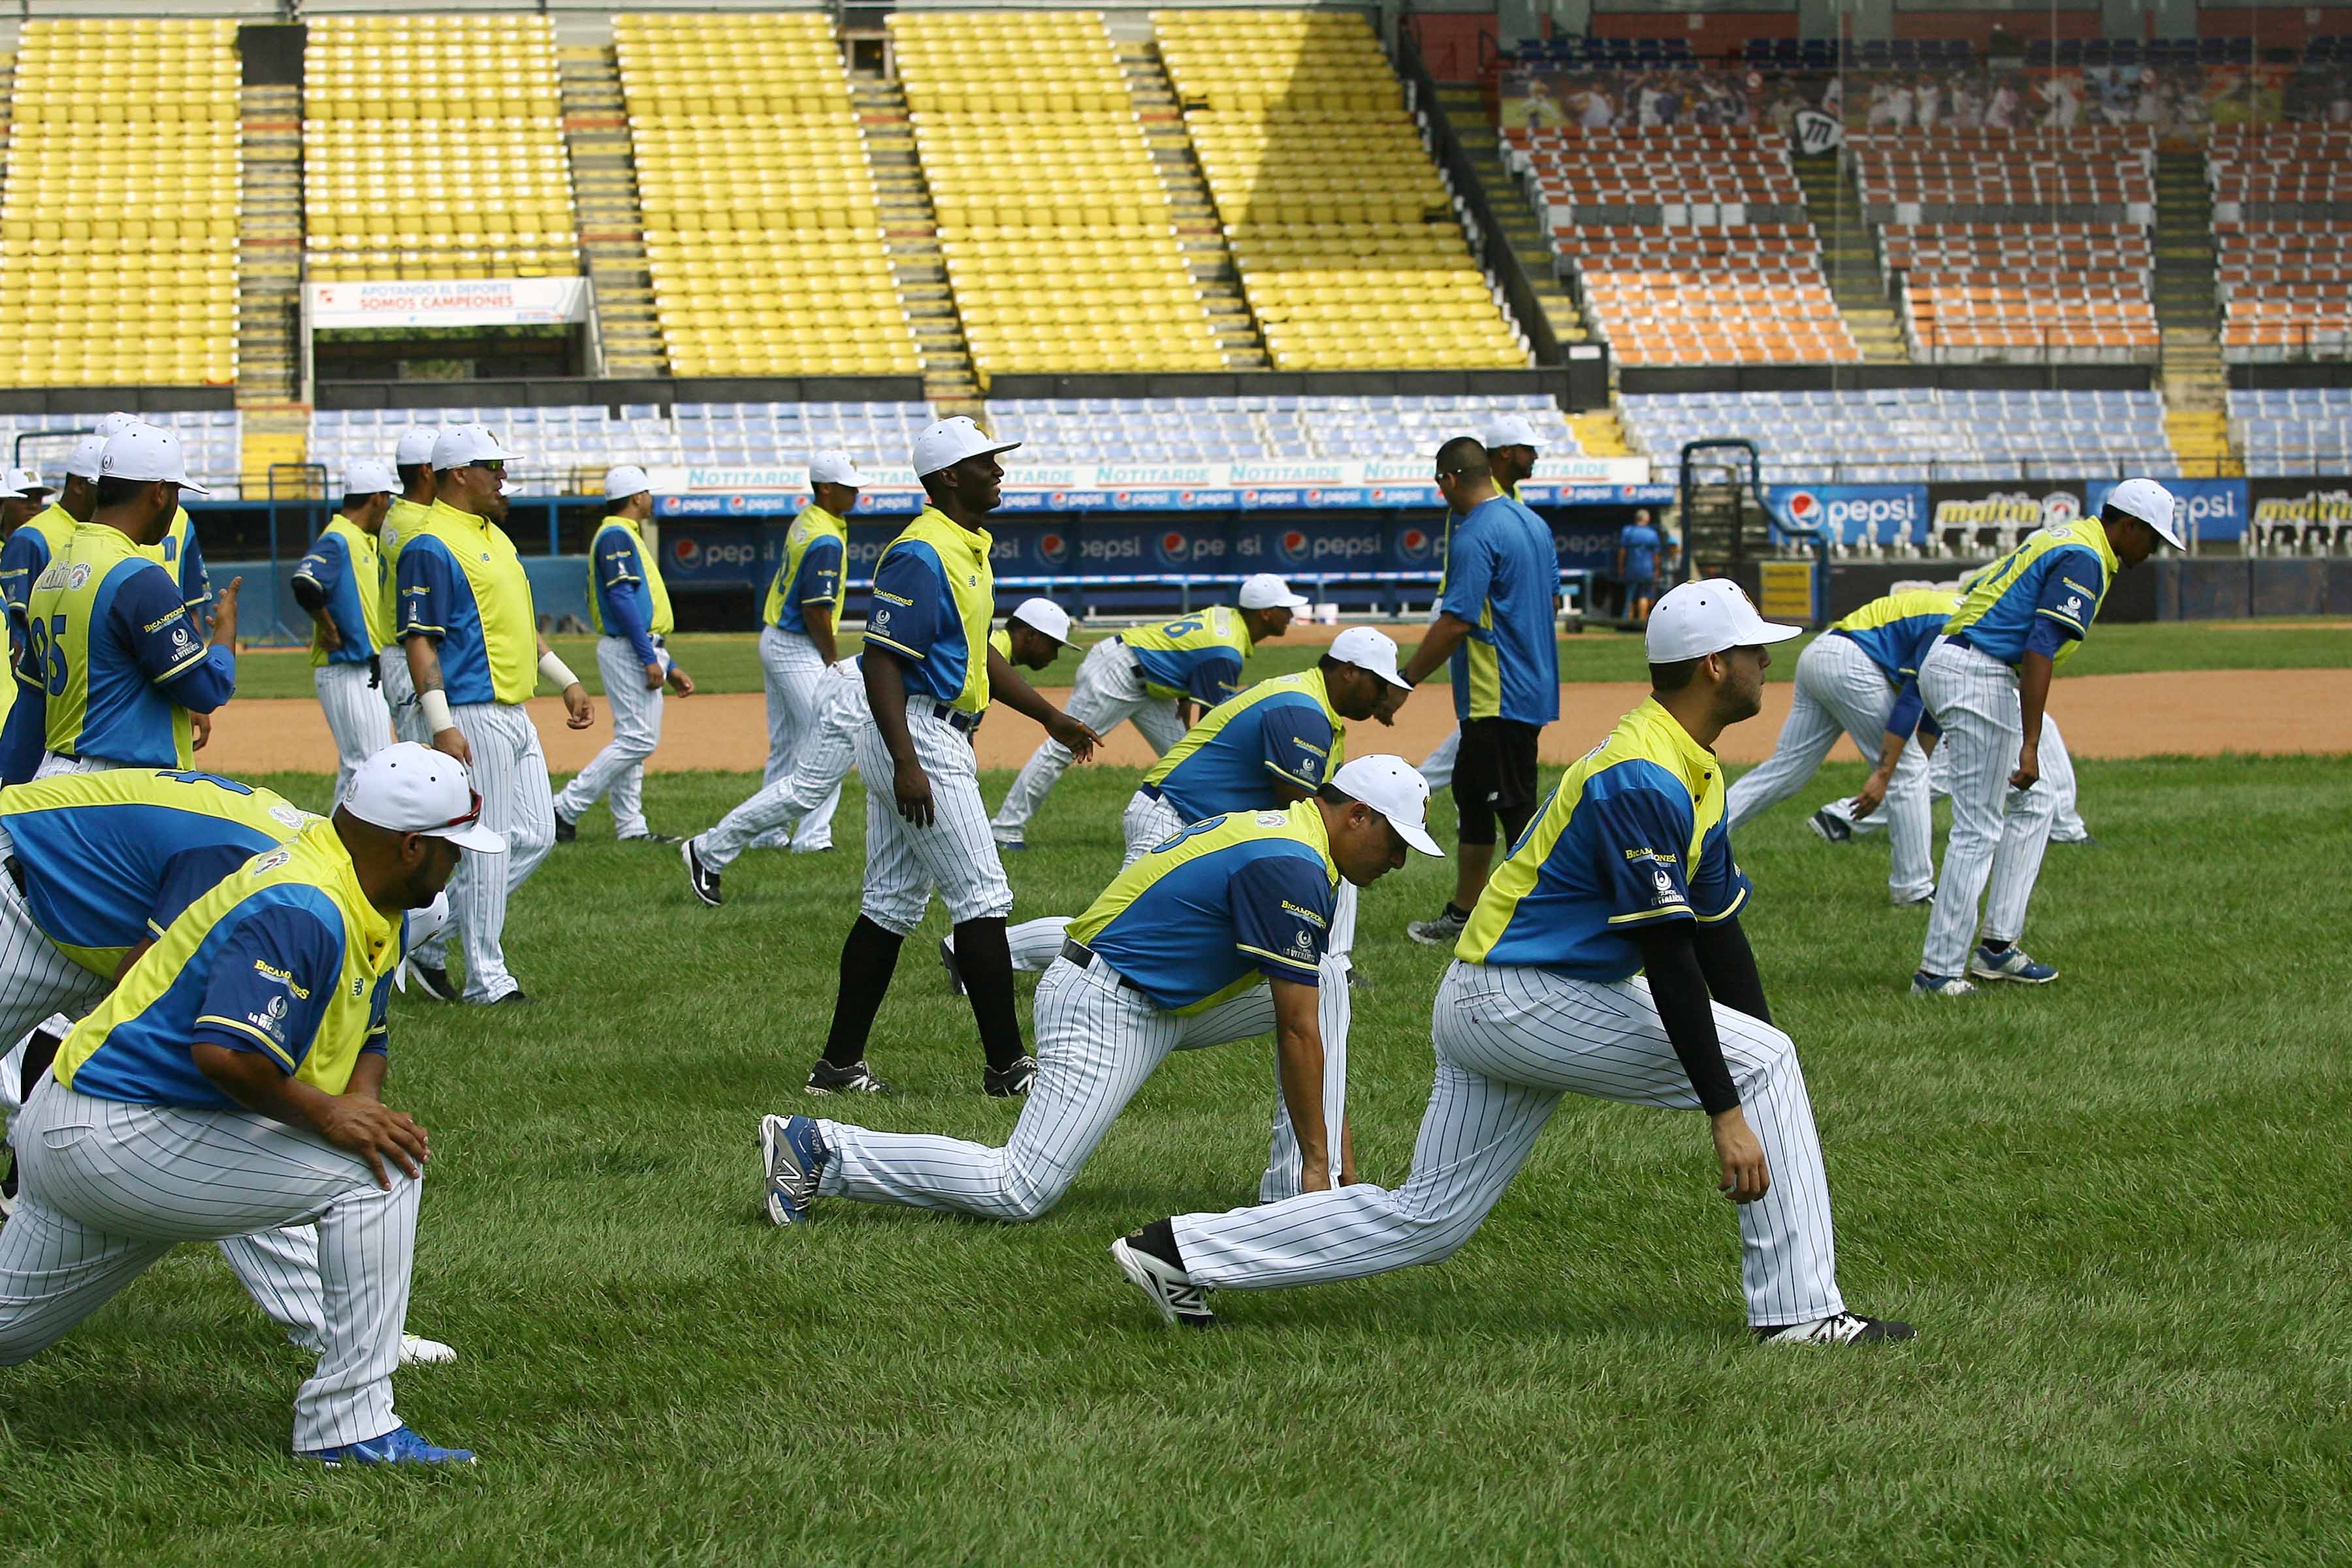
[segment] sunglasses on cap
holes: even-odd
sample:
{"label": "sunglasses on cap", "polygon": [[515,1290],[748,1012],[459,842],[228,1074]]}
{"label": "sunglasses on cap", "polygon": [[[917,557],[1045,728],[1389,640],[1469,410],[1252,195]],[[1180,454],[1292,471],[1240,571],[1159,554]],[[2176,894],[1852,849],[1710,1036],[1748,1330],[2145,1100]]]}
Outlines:
{"label": "sunglasses on cap", "polygon": [[469,809],[466,813],[453,818],[441,825],[445,828],[456,828],[474,825],[478,821],[483,805],[483,797],[479,790],[468,785]]}

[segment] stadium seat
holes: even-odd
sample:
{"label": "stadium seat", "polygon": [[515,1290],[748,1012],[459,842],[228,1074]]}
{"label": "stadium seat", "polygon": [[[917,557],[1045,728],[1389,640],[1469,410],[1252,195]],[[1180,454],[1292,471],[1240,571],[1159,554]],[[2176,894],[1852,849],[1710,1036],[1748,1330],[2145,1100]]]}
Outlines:
{"label": "stadium seat", "polygon": [[988,404],[991,426],[1001,438],[1024,441],[1039,461],[1152,465],[1263,461],[1342,460],[1422,461],[1451,436],[1477,433],[1497,413],[1517,413],[1528,418],[1538,436],[1538,449],[1546,459],[1579,455],[1580,446],[1555,401],[1543,394],[1305,394],[1137,400],[1139,418],[1106,419],[1076,399],[996,400]]}
{"label": "stadium seat", "polygon": [[2223,357],[2236,363],[2342,357],[2352,345],[2352,305],[2347,305],[2347,283],[2352,283],[2352,222],[2339,215],[2352,198],[2352,129],[2333,126],[2269,125],[2215,127],[2206,154],[2215,214],[2216,276]]}

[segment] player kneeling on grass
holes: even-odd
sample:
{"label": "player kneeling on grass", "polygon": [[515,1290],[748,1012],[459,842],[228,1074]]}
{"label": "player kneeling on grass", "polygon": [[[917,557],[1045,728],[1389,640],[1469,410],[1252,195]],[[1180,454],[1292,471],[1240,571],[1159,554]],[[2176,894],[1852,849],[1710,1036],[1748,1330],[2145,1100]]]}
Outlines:
{"label": "player kneeling on grass", "polygon": [[1192,824],[1126,869],[1071,926],[1060,956],[1040,981],[1035,1004],[1036,1076],[1008,1145],[996,1149],[940,1136],[882,1133],[797,1116],[765,1116],[760,1130],[770,1218],[779,1226],[803,1220],[820,1196],[951,1210],[1014,1222],[1036,1218],[1054,1207],[1129,1099],[1170,1053],[1263,1034],[1268,1021],[1260,984],[1270,984],[1277,1073],[1292,1135],[1276,1147],[1296,1146],[1299,1191],[1329,1187],[1336,1145],[1340,1181],[1353,1179],[1345,1131],[1327,1123],[1317,983],[1341,877],[1360,888],[1403,863],[1407,847],[1438,855],[1425,827],[1426,785],[1400,758],[1370,756],[1348,764],[1315,796],[1282,810],[1235,813]]}
{"label": "player kneeling on grass", "polygon": [[1731,858],[1717,737],[1759,710],[1768,645],[1801,633],[1763,621],[1730,581],[1713,580],[1676,587],[1656,603],[1646,633],[1654,695],[1569,770],[1476,904],[1436,998],[1432,1020],[1437,1076],[1404,1186],[1349,1186],[1253,1208],[1163,1218],[1113,1244],[1112,1257],[1167,1321],[1208,1324],[1207,1288],[1268,1289],[1362,1277],[1445,1259],[1475,1232],[1531,1152],[1540,1130],[1565,1092],[1708,1113],[1725,1193],[1739,1207],[1749,1322],[1763,1341],[1833,1343],[1911,1337],[1910,1327],[1849,1313],[1837,1287],[1828,1193],[1805,1082],[1790,1039],[1771,1026],[1751,952],[1737,916],[1749,888]]}
{"label": "player kneeling on grass", "polygon": [[131,967],[113,994],[66,1037],[47,1076],[30,1091],[16,1130],[24,1178],[17,1209],[0,1234],[0,1364],[18,1364],[47,1348],[181,1241],[215,1240],[315,1220],[324,1320],[319,1367],[297,1396],[293,1449],[328,1463],[471,1463],[471,1453],[429,1446],[394,1414],[391,1375],[400,1361],[427,1134],[409,1117],[383,1104],[387,1009],[405,911],[431,906],[467,852],[503,852],[504,839],[478,825],[481,800],[454,760],[406,743],[363,761],[336,814],[238,868],[188,907]]}

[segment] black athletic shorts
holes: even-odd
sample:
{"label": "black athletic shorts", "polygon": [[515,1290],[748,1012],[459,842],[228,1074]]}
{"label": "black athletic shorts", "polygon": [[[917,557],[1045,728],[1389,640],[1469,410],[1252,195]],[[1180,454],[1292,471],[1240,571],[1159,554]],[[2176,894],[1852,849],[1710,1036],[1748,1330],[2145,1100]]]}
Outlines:
{"label": "black athletic shorts", "polygon": [[1459,817],[1458,841],[1468,846],[1496,843],[1498,818],[1507,839],[1515,841],[1531,819],[1538,800],[1538,726],[1496,717],[1464,721],[1452,786]]}

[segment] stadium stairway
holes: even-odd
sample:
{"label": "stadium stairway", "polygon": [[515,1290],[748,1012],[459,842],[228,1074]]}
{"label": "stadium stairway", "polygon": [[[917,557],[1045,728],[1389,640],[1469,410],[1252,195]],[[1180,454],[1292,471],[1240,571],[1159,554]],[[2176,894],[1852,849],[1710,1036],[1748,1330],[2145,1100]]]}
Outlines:
{"label": "stadium stairway", "polygon": [[2226,374],[2221,356],[2211,195],[2203,152],[2158,154],[2154,303],[2160,335],[2159,383],[2167,403],[2166,430],[2185,476],[2241,474],[2243,465],[2230,447]]}
{"label": "stadium stairway", "polygon": [[1833,298],[1865,362],[1907,363],[1911,357],[1880,266],[1877,249],[1856,188],[1835,152],[1816,157],[1790,156],[1790,162],[1805,196],[1808,214],[1821,237],[1823,265]]}
{"label": "stadium stairway", "polygon": [[237,402],[247,407],[288,403],[300,396],[300,371],[294,325],[303,242],[299,88],[247,86],[241,89],[242,210],[239,233]]}
{"label": "stadium stairway", "polygon": [[1613,407],[1569,416],[1569,423],[1581,455],[1593,457],[1621,457],[1632,455],[1632,450],[1617,411]]}
{"label": "stadium stairway", "polygon": [[1271,363],[1258,325],[1246,302],[1203,172],[1199,163],[1171,83],[1154,43],[1144,39],[1120,39],[1114,46],[1158,172],[1169,197],[1181,252],[1205,303],[1228,369],[1267,369]]}
{"label": "stadium stairway", "polygon": [[1525,272],[1557,340],[1563,344],[1586,342],[1590,334],[1582,315],[1559,281],[1556,248],[1525,198],[1521,184],[1508,173],[1499,156],[1500,142],[1487,111],[1481,87],[1475,84],[1439,84],[1436,110],[1442,113],[1464,148],[1484,187],[1490,208]]}
{"label": "stadium stairway", "polygon": [[616,378],[667,375],[667,364],[656,319],[628,125],[614,46],[606,44],[561,47],[558,66],[565,139],[570,159],[579,238],[594,296],[606,375]]}
{"label": "stadium stairway", "polygon": [[936,212],[923,176],[904,91],[897,81],[867,74],[852,74],[849,84],[863,128],[887,246],[898,291],[922,364],[925,397],[945,414],[982,415],[983,409],[964,333],[955,305],[938,235]]}

